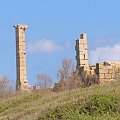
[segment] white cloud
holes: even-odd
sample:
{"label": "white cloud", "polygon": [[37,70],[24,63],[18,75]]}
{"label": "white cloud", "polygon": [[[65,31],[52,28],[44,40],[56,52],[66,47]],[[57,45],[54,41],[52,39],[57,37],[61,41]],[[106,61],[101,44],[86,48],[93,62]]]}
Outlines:
{"label": "white cloud", "polygon": [[96,64],[97,62],[110,61],[120,61],[120,43],[116,44],[112,45],[114,46],[110,46],[100,47],[95,50],[90,51],[90,57],[89,55],[90,59],[90,65]]}
{"label": "white cloud", "polygon": [[65,44],[63,45],[57,44],[54,42],[50,40],[43,39],[41,40],[37,40],[39,41],[32,42],[28,44],[28,52],[33,53],[47,53],[59,51],[69,49],[70,47],[70,45],[69,44]]}

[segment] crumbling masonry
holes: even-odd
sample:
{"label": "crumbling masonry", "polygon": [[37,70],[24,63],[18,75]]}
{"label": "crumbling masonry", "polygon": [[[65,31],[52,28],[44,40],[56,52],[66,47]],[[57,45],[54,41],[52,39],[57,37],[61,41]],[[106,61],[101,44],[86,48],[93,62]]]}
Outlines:
{"label": "crumbling masonry", "polygon": [[28,26],[26,25],[15,25],[14,28],[15,26],[16,36],[16,71],[17,75],[16,86],[16,90],[19,91],[28,91],[29,89],[28,80],[27,82],[26,67],[26,46],[25,35],[25,31]]}
{"label": "crumbling masonry", "polygon": [[77,40],[76,41],[76,47],[75,45],[76,53],[77,67],[77,69],[87,71],[89,67],[88,60],[88,55],[87,40],[87,35],[85,34],[81,34],[79,39]]}
{"label": "crumbling masonry", "polygon": [[[83,71],[87,72],[86,73],[86,75],[92,74],[96,74],[97,75],[100,82],[101,83],[109,82],[114,81],[116,81],[116,75],[119,76],[120,76],[119,74],[114,74],[116,73],[120,73],[120,62],[109,62],[97,63],[96,66],[89,66],[88,54],[87,39],[87,34],[83,33],[85,34],[81,34],[79,39],[77,40],[76,41],[76,47],[75,45],[76,55],[77,65],[76,67],[79,73],[79,74]],[[16,85],[16,90],[19,91],[29,91],[30,89],[27,79],[26,70],[26,46],[25,35],[25,31],[28,26],[26,25],[15,25],[16,37],[16,72],[17,76]]]}
{"label": "crumbling masonry", "polygon": [[87,34],[83,33],[85,34],[81,34],[79,39],[77,40],[76,41],[76,47],[75,45],[76,55],[77,65],[76,67],[79,73],[79,74],[83,71],[85,71],[87,75],[94,74],[96,74],[98,77],[100,83],[105,83],[113,81],[116,81],[119,76],[120,78],[119,72],[120,74],[120,62],[106,62],[106,61],[102,63],[97,63],[96,66],[89,66],[88,55],[87,39]]}

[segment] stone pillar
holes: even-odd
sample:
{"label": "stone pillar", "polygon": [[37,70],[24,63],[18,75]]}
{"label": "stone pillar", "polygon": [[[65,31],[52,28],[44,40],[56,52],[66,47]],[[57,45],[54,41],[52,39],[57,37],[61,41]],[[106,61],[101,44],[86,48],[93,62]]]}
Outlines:
{"label": "stone pillar", "polygon": [[28,80],[27,82],[26,67],[26,46],[25,35],[25,31],[28,26],[26,25],[16,25],[12,27],[15,27],[16,33],[16,72],[17,76],[16,85],[16,90],[19,91],[28,91],[29,89]]}
{"label": "stone pillar", "polygon": [[85,70],[83,71],[88,71],[89,67],[88,60],[88,54],[87,39],[87,34],[83,33],[85,34],[81,34],[79,39],[77,41],[76,39],[76,44],[75,48],[76,50],[76,54],[77,66],[76,66],[79,71],[83,70],[81,71]]}

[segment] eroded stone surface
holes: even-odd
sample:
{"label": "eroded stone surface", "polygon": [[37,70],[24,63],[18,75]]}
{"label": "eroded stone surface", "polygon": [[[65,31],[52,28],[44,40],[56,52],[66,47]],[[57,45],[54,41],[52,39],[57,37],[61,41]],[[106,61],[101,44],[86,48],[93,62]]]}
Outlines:
{"label": "eroded stone surface", "polygon": [[[83,71],[85,71],[86,75],[86,76],[92,74],[96,74],[98,77],[100,83],[105,83],[113,81],[116,81],[118,76],[119,78],[120,76],[120,75],[119,75],[120,71],[120,62],[106,62],[106,61],[101,63],[97,63],[96,66],[89,66],[88,55],[87,39],[87,34],[83,33],[85,34],[81,34],[79,39],[77,40],[76,41],[76,47],[75,45],[76,55],[77,65],[76,67],[81,75],[82,70]],[[119,72],[118,74],[117,72],[118,72]]]}
{"label": "eroded stone surface", "polygon": [[28,81],[27,81],[26,66],[26,46],[25,35],[25,31],[28,26],[29,25],[15,25],[14,28],[15,26],[16,36],[16,71],[17,75],[16,86],[16,90],[19,91],[28,91],[29,89]]}
{"label": "eroded stone surface", "polygon": [[81,69],[81,67],[84,71],[88,70],[89,67],[88,62],[88,55],[87,40],[87,34],[83,33],[85,34],[81,34],[79,39],[77,40],[76,41],[76,47],[75,45],[76,53],[77,67],[79,69]]}

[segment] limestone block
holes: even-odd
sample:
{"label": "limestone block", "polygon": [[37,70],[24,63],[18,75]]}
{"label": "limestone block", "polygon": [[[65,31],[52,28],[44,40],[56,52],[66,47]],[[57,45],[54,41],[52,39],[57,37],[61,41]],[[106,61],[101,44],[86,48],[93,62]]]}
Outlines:
{"label": "limestone block", "polygon": [[110,66],[104,66],[108,69],[112,69],[114,67]]}
{"label": "limestone block", "polygon": [[113,70],[112,69],[108,69],[108,73],[111,74],[113,73]]}
{"label": "limestone block", "polygon": [[80,55],[80,60],[84,60],[85,59],[85,55]]}
{"label": "limestone block", "polygon": [[24,73],[25,71],[26,73],[26,68],[20,68],[20,71]]}
{"label": "limestone block", "polygon": [[99,78],[102,79],[106,78],[105,77],[105,75],[103,74],[99,74]]}
{"label": "limestone block", "polygon": [[84,46],[82,44],[79,48],[80,51],[84,50]]}
{"label": "limestone block", "polygon": [[19,47],[21,48],[21,47],[25,48],[25,45],[26,43],[22,41],[22,42],[19,43]]}
{"label": "limestone block", "polygon": [[87,45],[85,44],[83,44],[83,48],[86,49],[87,49]]}
{"label": "limestone block", "polygon": [[112,77],[112,75],[110,74],[105,74],[105,79],[111,79]]}
{"label": "limestone block", "polygon": [[88,59],[88,54],[85,54],[85,59]]}
{"label": "limestone block", "polygon": [[88,50],[84,49],[83,48],[80,52],[84,54],[84,53],[87,54],[88,54]]}
{"label": "limestone block", "polygon": [[108,69],[99,69],[99,74],[108,74]]}
{"label": "limestone block", "polygon": [[18,37],[22,39],[21,40],[25,38],[25,34],[21,33],[20,32]]}
{"label": "limestone block", "polygon": [[80,54],[80,60],[88,60],[88,56],[86,54],[82,54],[81,56]]}
{"label": "limestone block", "polygon": [[80,39],[79,45],[80,44],[87,44],[87,41],[84,39]]}
{"label": "limestone block", "polygon": [[88,67],[88,60],[81,60],[80,63],[82,65],[87,65]]}
{"label": "limestone block", "polygon": [[115,79],[115,74],[113,73],[111,74],[113,79]]}

